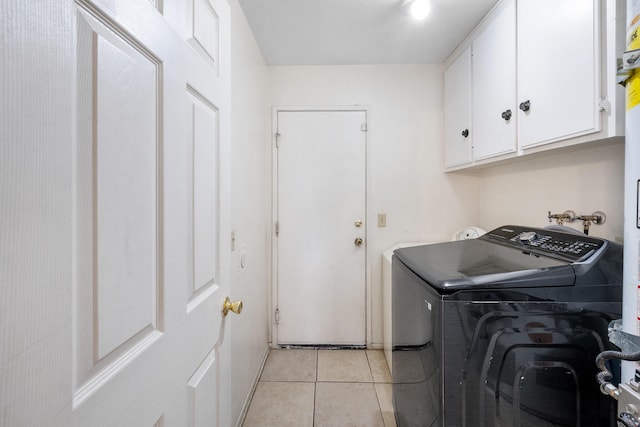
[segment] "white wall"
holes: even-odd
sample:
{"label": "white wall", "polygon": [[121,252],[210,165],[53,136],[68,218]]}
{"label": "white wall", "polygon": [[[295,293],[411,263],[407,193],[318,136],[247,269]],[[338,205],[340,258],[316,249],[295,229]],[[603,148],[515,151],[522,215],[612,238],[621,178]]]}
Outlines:
{"label": "white wall", "polygon": [[[447,240],[461,227],[473,224],[476,218],[476,178],[459,174],[443,174],[442,121],[443,90],[442,67],[437,65],[328,66],[271,67],[271,104],[285,106],[360,105],[369,106],[367,143],[368,181],[368,247],[368,279],[371,285],[372,346],[382,347],[381,257],[384,250],[399,242]],[[379,228],[375,226],[377,213],[387,213],[387,228]]]}
{"label": "white wall", "polygon": [[[267,200],[270,200],[266,158],[267,158],[265,139],[267,134],[268,114],[268,93],[267,68],[237,0],[230,0],[232,20],[231,25],[231,101],[232,117],[231,148],[232,152],[231,213],[232,228],[235,232],[235,249],[232,253],[232,282],[230,288],[231,299],[243,299],[244,309],[240,316],[229,315],[232,359],[232,397],[231,420],[237,420],[250,392],[268,346],[268,327],[267,306],[270,287],[270,256]],[[240,270],[239,259],[243,252],[246,256],[246,268]]]}
{"label": "white wall", "polygon": [[[613,240],[623,235],[623,199],[624,143],[617,143],[604,145],[586,146],[559,152],[552,152],[540,158],[523,160],[514,164],[486,169],[482,174],[480,194],[478,223],[487,230],[506,224],[518,224],[536,226],[544,226],[549,224],[547,217],[548,211],[558,214],[570,209],[579,215],[588,215],[596,211],[603,211],[606,216],[606,222],[601,225],[592,225],[588,234]],[[577,221],[567,225],[582,231],[582,221]]]}

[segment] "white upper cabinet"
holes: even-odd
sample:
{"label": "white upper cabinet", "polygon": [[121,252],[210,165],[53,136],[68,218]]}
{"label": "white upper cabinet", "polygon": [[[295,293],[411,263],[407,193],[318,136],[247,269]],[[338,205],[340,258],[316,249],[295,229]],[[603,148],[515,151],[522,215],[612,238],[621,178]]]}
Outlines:
{"label": "white upper cabinet", "polygon": [[516,23],[515,0],[507,0],[502,2],[489,18],[487,25],[472,43],[472,127],[474,132],[473,147],[473,158],[477,160],[514,152],[516,151]]}
{"label": "white upper cabinet", "polygon": [[597,8],[599,2],[591,0],[518,0],[518,79],[519,127],[518,138],[521,149],[570,137],[600,131],[600,124],[598,107],[599,95],[599,80],[596,75],[599,58],[600,39]]}
{"label": "white upper cabinet", "polygon": [[445,117],[444,129],[445,139],[445,166],[450,167],[463,165],[471,163],[472,158],[471,151],[473,135],[470,130],[471,116],[470,112],[471,104],[471,48],[467,47],[451,64],[444,73]]}
{"label": "white upper cabinet", "polygon": [[[615,84],[616,59],[625,48],[625,0],[501,0],[488,15],[454,53],[455,57],[445,72],[445,167],[450,170],[482,165],[522,155],[624,135],[624,89]],[[452,83],[454,77],[461,81],[459,68],[470,46],[471,50],[471,95],[464,99],[464,82]],[[460,127],[466,125],[456,121],[461,118],[471,123],[468,139],[472,140],[471,159],[458,157]],[[470,109],[464,102],[470,102]]]}

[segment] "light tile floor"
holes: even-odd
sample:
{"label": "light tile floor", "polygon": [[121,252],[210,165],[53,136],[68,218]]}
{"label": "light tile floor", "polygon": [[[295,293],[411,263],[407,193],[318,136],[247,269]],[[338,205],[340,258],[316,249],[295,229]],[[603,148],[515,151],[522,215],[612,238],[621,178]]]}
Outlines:
{"label": "light tile floor", "polygon": [[257,386],[244,422],[243,427],[267,427],[271,426],[286,427],[396,427],[391,400],[391,378],[382,350],[306,350],[272,349],[269,354],[261,377]]}

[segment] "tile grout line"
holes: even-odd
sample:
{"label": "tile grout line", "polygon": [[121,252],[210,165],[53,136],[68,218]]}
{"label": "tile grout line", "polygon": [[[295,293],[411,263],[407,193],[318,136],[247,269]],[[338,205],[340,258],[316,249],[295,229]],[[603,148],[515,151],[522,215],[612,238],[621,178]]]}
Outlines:
{"label": "tile grout line", "polygon": [[372,383],[377,402],[380,415],[384,427],[385,426],[386,427],[387,424],[385,419],[384,414],[382,407],[381,398],[379,393],[378,392],[378,387],[376,387],[377,382],[375,378],[374,377],[373,370],[371,366],[371,361],[369,357],[369,352],[365,350],[365,354],[369,365],[370,372],[372,379]]}
{"label": "tile grout line", "polygon": [[378,390],[375,386],[375,382],[374,384],[374,392],[376,396],[376,399],[378,404],[378,408],[380,412],[380,415],[382,419],[383,425],[386,427],[386,421],[385,421],[381,403],[380,400],[380,395],[378,394]]}
{"label": "tile grout line", "polygon": [[316,350],[316,376],[314,386],[314,401],[313,408],[312,423],[312,427],[315,427],[316,422],[315,417],[316,419],[316,414],[317,392],[317,388],[319,372],[319,350]]}
{"label": "tile grout line", "polygon": [[316,417],[316,410],[317,390],[317,383],[318,382],[314,383],[314,400],[312,418],[312,427],[314,427],[316,423],[315,419]]}

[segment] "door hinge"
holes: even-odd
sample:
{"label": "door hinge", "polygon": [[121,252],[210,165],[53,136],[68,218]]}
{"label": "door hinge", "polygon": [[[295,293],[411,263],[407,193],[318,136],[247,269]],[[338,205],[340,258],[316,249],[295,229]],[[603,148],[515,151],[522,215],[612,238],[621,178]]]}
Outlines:
{"label": "door hinge", "polygon": [[598,104],[599,110],[601,112],[609,112],[611,108],[611,105],[608,99],[606,98],[604,98],[600,100]]}
{"label": "door hinge", "polygon": [[275,323],[278,324],[279,324],[279,310],[277,307],[274,314]]}
{"label": "door hinge", "polygon": [[278,133],[276,133],[275,135],[275,139],[276,143],[275,141],[276,148],[279,148],[279,144],[281,135]]}
{"label": "door hinge", "polygon": [[361,125],[361,131],[366,132],[368,131],[367,124],[368,123],[364,122]]}
{"label": "door hinge", "polygon": [[275,232],[276,236],[279,236],[279,223],[277,220],[275,223]]}

